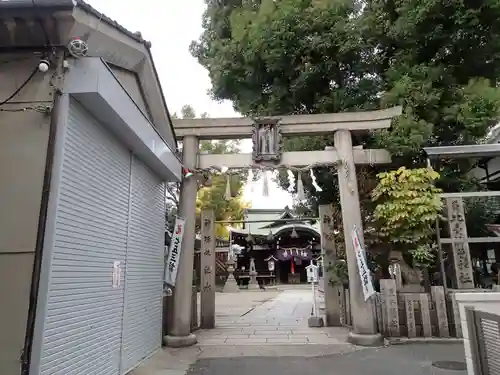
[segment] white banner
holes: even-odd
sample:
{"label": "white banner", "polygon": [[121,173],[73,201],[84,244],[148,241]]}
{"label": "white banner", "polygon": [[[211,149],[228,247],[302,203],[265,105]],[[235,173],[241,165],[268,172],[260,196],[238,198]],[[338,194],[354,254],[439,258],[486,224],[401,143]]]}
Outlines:
{"label": "white banner", "polygon": [[165,266],[165,275],[164,279],[165,283],[171,286],[175,286],[178,269],[182,247],[182,243],[184,231],[185,221],[184,219],[177,217],[176,218],[174,229],[170,243],[169,250]]}
{"label": "white banner", "polygon": [[352,239],[356,256],[357,263],[363,291],[365,301],[369,299],[375,292],[372,282],[371,274],[367,264],[366,259],[365,250],[363,249],[359,240],[359,233],[355,225],[352,232]]}

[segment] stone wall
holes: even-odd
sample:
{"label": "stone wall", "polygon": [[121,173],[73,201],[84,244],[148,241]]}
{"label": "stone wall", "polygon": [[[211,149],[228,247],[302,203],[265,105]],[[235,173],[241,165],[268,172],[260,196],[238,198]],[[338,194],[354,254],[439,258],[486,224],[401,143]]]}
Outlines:
{"label": "stone wall", "polygon": [[[478,293],[491,293],[492,289],[456,290],[448,290],[446,297],[443,286],[431,286],[431,293],[405,292],[397,289],[395,280],[391,279],[381,280],[380,292],[373,297],[375,314],[380,332],[386,337],[434,337],[447,338],[451,337],[462,338],[463,334],[459,308],[456,297],[457,293],[469,292]],[[341,324],[350,326],[350,307],[348,289],[341,293]]]}

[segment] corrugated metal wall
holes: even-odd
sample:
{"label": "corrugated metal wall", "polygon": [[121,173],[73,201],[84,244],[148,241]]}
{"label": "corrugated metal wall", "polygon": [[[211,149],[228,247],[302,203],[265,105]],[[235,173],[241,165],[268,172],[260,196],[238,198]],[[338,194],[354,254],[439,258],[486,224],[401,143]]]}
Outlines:
{"label": "corrugated metal wall", "polygon": [[134,157],[132,167],[131,210],[126,262],[125,307],[123,327],[122,373],[126,373],[153,352],[161,347],[162,335],[162,309],[164,258],[163,236],[165,215],[165,184],[161,181],[141,162]]}
{"label": "corrugated metal wall", "polygon": [[113,262],[125,263],[129,211],[130,153],[123,147],[81,107],[73,102],[70,107],[65,142],[55,227],[55,240],[53,244],[40,365],[40,374],[62,374],[69,375],[97,373],[104,375],[117,375],[120,363],[121,328],[123,309],[123,282],[116,288],[112,287]]}
{"label": "corrugated metal wall", "polygon": [[52,243],[45,244],[44,256],[51,256],[45,271],[49,279],[46,296],[40,295],[44,302],[39,304],[37,323],[43,325],[41,337],[34,340],[33,375],[120,375],[127,372],[161,346],[162,288],[163,276],[164,184],[123,146],[77,102],[71,100],[58,185],[57,205]]}

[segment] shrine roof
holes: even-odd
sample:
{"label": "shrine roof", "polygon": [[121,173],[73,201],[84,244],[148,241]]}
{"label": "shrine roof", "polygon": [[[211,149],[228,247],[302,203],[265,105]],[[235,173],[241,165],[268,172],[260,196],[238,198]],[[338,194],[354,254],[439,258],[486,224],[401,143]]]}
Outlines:
{"label": "shrine roof", "polygon": [[292,224],[285,224],[275,228],[256,228],[256,230],[247,228],[243,229],[237,228],[229,228],[230,232],[237,234],[246,235],[250,234],[255,237],[264,237],[268,236],[270,231],[275,237],[281,233],[289,231],[291,232],[294,228],[298,232],[307,232],[311,234],[319,236],[320,235],[320,231],[317,225],[313,225],[305,223],[294,223]]}
{"label": "shrine roof", "polygon": [[[270,231],[274,234],[293,227],[309,229],[313,228],[314,232],[318,232],[319,228],[317,224],[312,224],[311,220],[306,218],[302,221],[296,213],[287,206],[283,209],[248,209],[244,218],[248,221],[245,226],[245,229],[239,229],[233,228],[231,229],[233,233],[247,234],[251,233],[252,235],[265,237],[268,236]],[[285,219],[291,219],[289,221]],[[262,220],[262,222],[257,221]]]}

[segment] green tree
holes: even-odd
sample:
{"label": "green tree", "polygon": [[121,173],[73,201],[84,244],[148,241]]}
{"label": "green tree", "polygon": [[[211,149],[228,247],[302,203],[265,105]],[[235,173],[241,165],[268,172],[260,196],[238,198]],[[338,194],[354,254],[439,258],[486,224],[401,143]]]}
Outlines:
{"label": "green tree", "polygon": [[[230,175],[229,180],[232,195],[232,199],[226,201],[225,196],[228,179],[228,175],[215,174],[210,176],[208,175],[201,179],[205,182],[205,186],[203,186],[199,189],[197,197],[197,228],[202,224],[199,222],[201,210],[211,208],[215,211],[216,220],[242,220],[246,205],[241,195],[244,182],[244,176],[240,174],[236,174]],[[202,140],[200,143],[200,152],[216,154],[235,153],[240,152],[238,141],[224,140]],[[196,113],[192,106],[188,105],[184,105],[181,109],[181,114],[182,118],[196,118]],[[228,237],[228,224],[216,224],[216,233],[218,237]],[[199,117],[205,118],[209,116],[205,113]],[[178,116],[175,112],[171,117],[178,118]]]}
{"label": "green tree", "polygon": [[[269,115],[336,112],[352,109],[372,109],[378,106],[377,81],[370,72],[369,62],[365,57],[360,31],[356,30],[350,16],[359,9],[351,1],[322,1],[282,0],[277,2],[265,0],[259,3],[235,1],[208,4],[204,19],[205,31],[199,42],[192,45],[192,52],[209,71],[213,85],[214,98],[232,100],[237,110],[247,115]],[[309,179],[304,179],[310,206],[314,212],[318,203],[338,201],[335,171],[323,167],[316,172],[318,182],[323,189],[321,194],[312,190]],[[285,138],[285,150],[317,150],[333,144],[333,137]],[[283,188],[288,188],[287,175],[281,175],[280,182]]]}
{"label": "green tree", "polygon": [[[212,81],[214,98],[232,100],[237,110],[247,115],[270,115],[336,112],[378,108],[400,104],[404,106],[404,113],[390,129],[365,136],[356,136],[355,143],[371,147],[375,146],[389,149],[394,155],[393,169],[402,165],[423,166],[422,146],[475,143],[480,140],[499,116],[500,96],[496,83],[500,65],[500,0],[469,2],[462,1],[372,0],[363,1],[341,0],[265,0],[257,1],[225,0],[208,3],[203,22],[204,32],[199,41],[192,44],[192,53],[209,72]],[[327,189],[318,195],[308,184],[310,205],[337,200],[336,177],[327,169],[318,171],[318,182]],[[460,177],[469,169],[470,160],[462,163],[448,163],[441,172],[440,186],[445,190],[456,190],[464,184]],[[285,150],[317,150],[333,143],[331,137],[303,137],[286,141]],[[368,168],[366,172],[373,181],[376,170]],[[286,188],[286,178],[280,182]]]}
{"label": "green tree", "polygon": [[433,238],[435,234],[435,224],[440,215],[442,208],[442,201],[439,195],[441,190],[434,186],[435,182],[439,177],[438,173],[429,168],[408,169],[402,167],[394,171],[381,173],[377,175],[379,182],[373,191],[372,196],[377,205],[374,210],[374,221],[380,237],[386,239],[391,246],[393,250],[400,250],[409,252],[415,261],[421,265],[430,266],[433,262]]}

